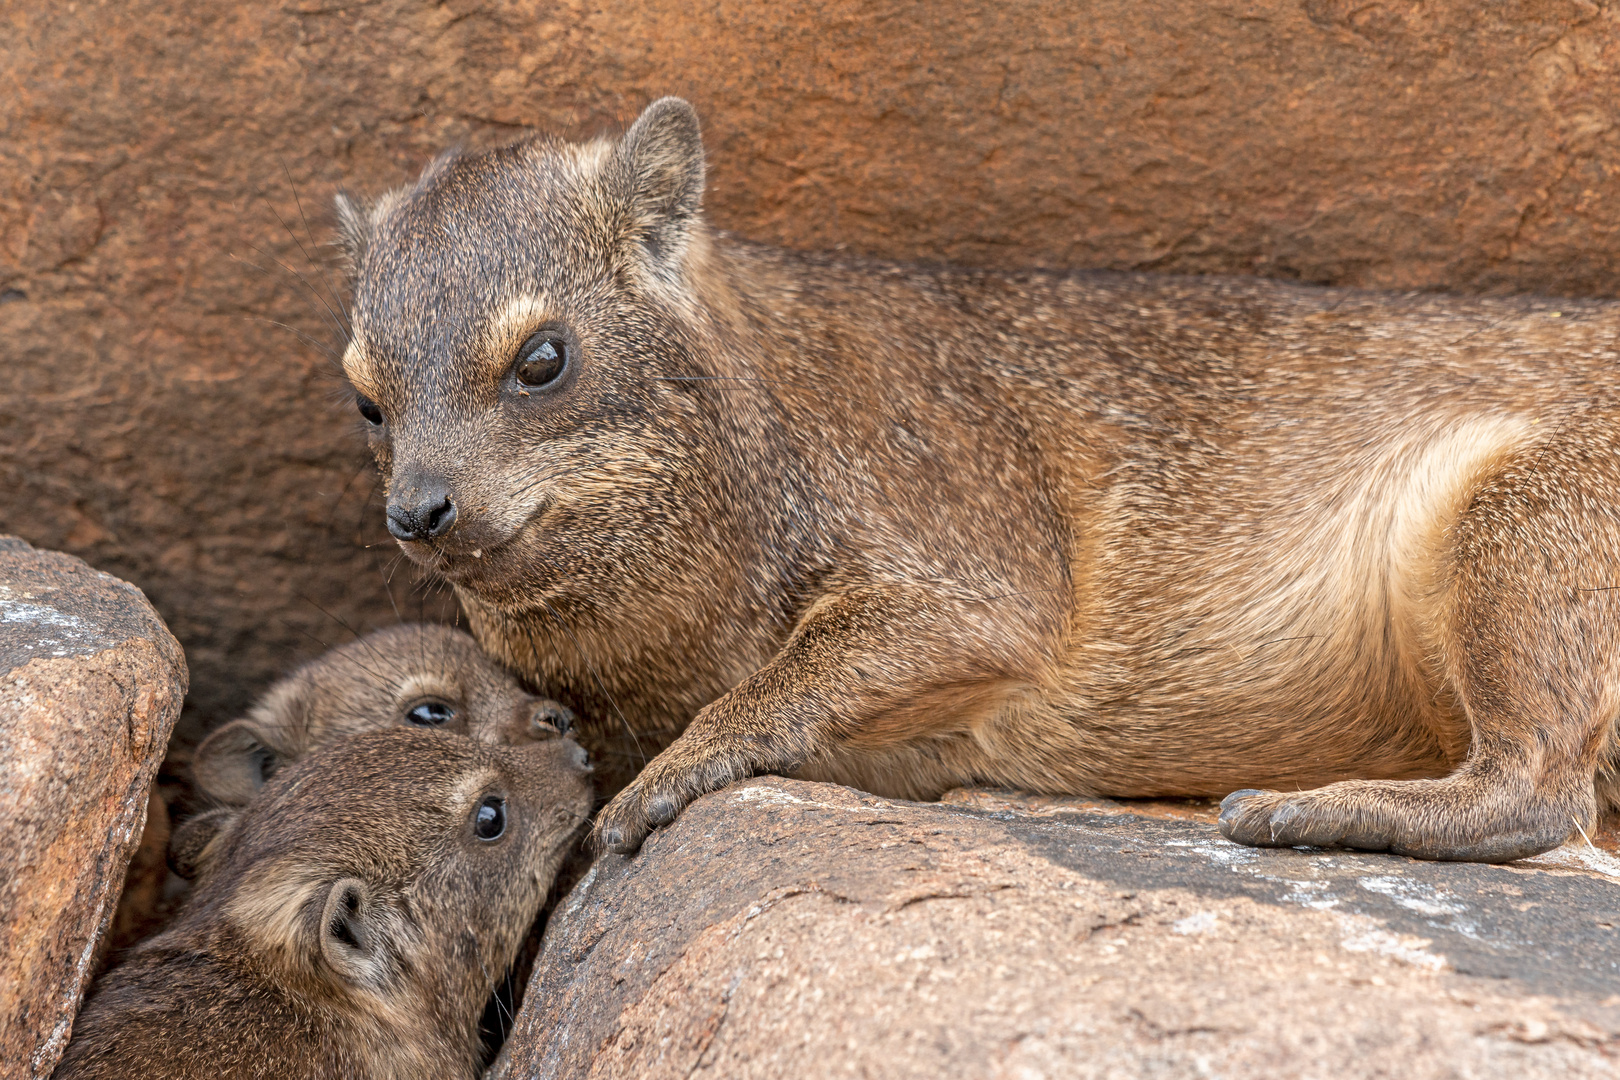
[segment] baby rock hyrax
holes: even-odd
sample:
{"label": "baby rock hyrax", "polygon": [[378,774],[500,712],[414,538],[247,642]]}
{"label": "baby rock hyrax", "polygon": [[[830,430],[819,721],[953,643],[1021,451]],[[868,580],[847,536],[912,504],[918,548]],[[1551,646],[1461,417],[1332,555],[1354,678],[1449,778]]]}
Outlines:
{"label": "baby rock hyrax", "polygon": [[670,98],[651,105],[621,139],[572,144],[537,136],[486,153],[442,155],[409,187],[367,204],[338,203],[354,274],[353,335],[343,361],[388,489],[387,525],[411,558],[452,583],[484,648],[580,710],[670,744],[597,817],[598,840],[625,851],[699,794],[760,770],[845,782],[882,794],[928,798],[955,784],[988,783],[1056,793],[1226,796],[1221,829],[1244,843],[1378,848],[1437,859],[1508,860],[1555,846],[1612,800],[1620,694],[1620,303],[1376,294],[1239,279],[926,267],[784,251],[716,233],[703,220],[705,158],[693,109]]}
{"label": "baby rock hyrax", "polygon": [[516,744],[568,733],[574,715],[559,703],[527,694],[511,674],[489,659],[466,632],[439,624],[402,624],[373,632],[318,656],[272,686],[244,717],[221,726],[198,746],[191,768],[196,788],[210,802],[245,805],[276,771],[316,748],[347,735],[401,725],[445,730],[486,742]]}
{"label": "baby rock hyrax", "polygon": [[584,750],[563,736],[519,746],[496,746],[440,731],[396,727],[343,739],[278,772],[251,804],[220,824],[223,834],[209,849],[197,887],[171,928],[140,945],[91,989],[58,1072],[58,1080],[199,1080],[219,1078],[442,1080],[477,1076],[480,1011],[531,927],[570,840],[581,832],[592,800]]}

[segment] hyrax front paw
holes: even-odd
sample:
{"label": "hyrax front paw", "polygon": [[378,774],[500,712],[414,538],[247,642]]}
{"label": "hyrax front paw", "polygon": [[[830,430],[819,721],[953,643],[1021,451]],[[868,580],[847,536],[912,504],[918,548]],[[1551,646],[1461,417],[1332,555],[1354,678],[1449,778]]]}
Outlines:
{"label": "hyrax front paw", "polygon": [[684,745],[684,737],[656,758],[598,814],[591,841],[598,851],[626,854],[635,853],[651,830],[670,822],[694,799],[757,772],[742,756],[721,746]]}

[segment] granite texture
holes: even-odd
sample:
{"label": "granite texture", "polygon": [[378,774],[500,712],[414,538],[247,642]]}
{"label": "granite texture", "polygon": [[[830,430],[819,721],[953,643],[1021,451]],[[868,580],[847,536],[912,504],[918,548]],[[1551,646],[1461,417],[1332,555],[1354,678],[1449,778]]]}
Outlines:
{"label": "granite texture", "polygon": [[1322,1080],[1612,1078],[1620,1067],[1620,867],[1611,850],[1581,845],[1510,866],[1428,863],[1373,853],[1239,848],[1218,836],[1209,805],[1117,803],[960,790],[934,806],[879,799],[837,787],[764,777],[700,799],[633,857],[606,856],[556,909],[498,1074],[508,1080],[706,1077],[1018,1078],[1318,1078]]}
{"label": "granite texture", "polygon": [[0,1076],[49,1077],[67,1041],[71,1025],[120,897],[127,867],[142,837],[154,778],[187,687],[187,669],[179,646],[139,590],[68,555],[35,550],[13,537],[0,537]]}

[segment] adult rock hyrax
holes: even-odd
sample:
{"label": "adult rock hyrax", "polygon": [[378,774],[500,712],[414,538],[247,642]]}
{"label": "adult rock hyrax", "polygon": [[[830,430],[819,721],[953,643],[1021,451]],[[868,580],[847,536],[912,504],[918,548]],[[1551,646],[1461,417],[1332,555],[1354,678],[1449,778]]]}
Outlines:
{"label": "adult rock hyrax", "polygon": [[376,631],[322,654],[271,686],[244,717],[221,726],[198,746],[191,766],[195,787],[208,801],[228,805],[245,805],[277,770],[335,739],[380,728],[403,725],[441,729],[484,741],[514,744],[566,734],[574,715],[560,703],[528,694],[511,674],[489,659],[466,632],[444,625],[407,623]]}
{"label": "adult rock hyrax", "polygon": [[197,1080],[219,1078],[434,1080],[477,1076],[479,1013],[530,928],[570,840],[582,832],[591,801],[584,750],[564,737],[519,746],[495,746],[439,731],[393,728],[339,740],[281,771],[251,804],[224,823],[189,902],[169,929],[142,944],[92,988],[56,1077],[60,1080]]}
{"label": "adult rock hyrax", "polygon": [[1505,861],[1554,846],[1610,802],[1620,684],[1620,434],[1615,393],[1620,304],[1378,294],[1237,279],[924,267],[783,251],[718,234],[703,221],[704,157],[692,108],[667,98],[652,105],[621,139],[572,144],[541,137],[433,162],[414,185],[367,204],[338,202],[354,274],[353,336],[343,361],[388,489],[388,525],[412,559],[453,583],[482,645],[577,708],[642,732],[682,732],[598,817],[598,840],[625,851],[698,794],[759,770],[846,782],[884,795],[926,797],[967,782],[1118,796],[1226,795],[1221,829],[1245,843],[1346,845],[1437,858]]}

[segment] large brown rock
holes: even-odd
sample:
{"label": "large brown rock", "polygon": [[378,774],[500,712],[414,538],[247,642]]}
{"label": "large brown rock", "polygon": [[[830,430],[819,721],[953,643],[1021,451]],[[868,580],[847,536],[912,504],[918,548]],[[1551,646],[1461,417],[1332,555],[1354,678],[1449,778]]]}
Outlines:
{"label": "large brown rock", "polygon": [[37,550],[12,537],[0,537],[0,1077],[48,1077],[64,1048],[102,936],[113,915],[130,858],[140,840],[153,780],[187,688],[186,666],[179,646],[139,590],[70,556]]}
{"label": "large brown rock", "polygon": [[963,1078],[1227,1078],[1567,1080],[1620,1074],[1620,881],[1593,869],[1620,870],[1611,854],[1583,847],[1510,867],[1427,863],[1384,855],[1242,848],[1220,839],[1207,808],[1159,818],[1116,804],[958,792],[942,806],[887,801],[838,787],[764,778],[701,799],[632,858],[604,857],[554,912],[500,1074],[509,1080],[550,1078]]}
{"label": "large brown rock", "polygon": [[[267,5],[205,0],[11,0],[0,12],[0,520],[38,544],[71,551],[142,585],[185,644],[194,666],[196,714],[214,719],[239,709],[271,675],[356,629],[396,618],[383,584],[394,558],[334,362],[342,315],[322,246],[327,198],[340,183],[368,191],[403,181],[446,144],[508,137],[527,125],[585,134],[614,126],[661,93],[686,94],[701,110],[714,166],[707,209],[717,223],[761,240],[906,258],[1251,273],[1379,287],[1615,294],[1620,278],[1619,16],[1611,6],[1572,1],[1394,3],[1336,0],[1098,0],[957,0],[733,0],[709,5],[676,0],[295,0]],[[425,604],[401,573],[393,586],[401,609]]]}

